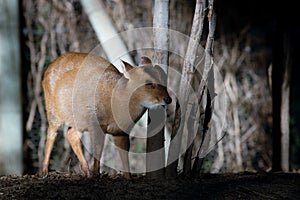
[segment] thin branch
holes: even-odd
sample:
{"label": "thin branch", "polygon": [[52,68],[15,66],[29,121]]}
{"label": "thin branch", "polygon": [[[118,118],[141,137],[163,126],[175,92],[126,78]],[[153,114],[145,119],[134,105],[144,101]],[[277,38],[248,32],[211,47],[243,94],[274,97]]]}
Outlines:
{"label": "thin branch", "polygon": [[[216,25],[216,15],[214,11],[213,10],[213,4],[214,0],[210,0],[209,3],[209,12],[208,16],[209,24],[209,31],[206,44],[205,51],[205,63],[201,81],[200,85],[198,89],[197,95],[200,97],[202,97],[202,95],[204,88],[207,83],[208,75],[211,68],[213,64],[213,49],[214,37]],[[203,98],[200,98],[200,102],[202,99]]]}
{"label": "thin branch", "polygon": [[213,85],[214,80],[211,81],[213,82],[208,84],[208,78],[210,73],[212,77],[213,75],[212,67],[213,65],[213,51],[214,37],[216,25],[216,15],[213,9],[213,6],[214,0],[209,0],[209,7],[208,5],[209,10],[208,14],[209,28],[209,32],[207,38],[205,50],[205,59],[204,68],[200,85],[197,92],[197,96],[199,97],[199,102],[197,103],[201,103],[204,93],[205,88],[207,87],[207,104],[205,110],[205,116],[203,124],[202,141],[199,149],[197,153],[197,157],[194,164],[193,169],[193,174],[196,178],[200,171],[202,163],[202,158],[199,162],[199,157],[200,153],[208,148],[206,139],[208,130],[212,115],[212,106],[211,101],[212,103],[211,94],[213,99],[214,95],[214,83]]}
{"label": "thin branch", "polygon": [[[203,31],[203,26],[205,14],[204,10],[206,6],[206,0],[197,0],[194,15],[192,28],[190,38],[188,45],[182,70],[182,74],[180,83],[179,96],[180,106],[177,100],[176,107],[175,118],[175,122],[178,122],[179,117],[181,122],[185,125],[176,124],[172,131],[171,140],[169,151],[167,167],[167,176],[174,177],[177,173],[177,169],[179,153],[182,139],[183,131],[185,131],[184,126],[189,122],[186,122],[186,118],[191,112],[191,108],[187,109],[188,105],[187,104],[189,96],[190,90],[189,90],[194,74],[195,70],[195,66],[196,54],[198,49],[200,45],[200,41]],[[181,112],[177,111],[181,109]]]}

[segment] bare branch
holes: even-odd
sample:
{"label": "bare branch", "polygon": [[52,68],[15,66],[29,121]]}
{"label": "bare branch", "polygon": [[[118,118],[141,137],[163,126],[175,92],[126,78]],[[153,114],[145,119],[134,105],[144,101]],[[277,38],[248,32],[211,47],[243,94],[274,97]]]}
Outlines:
{"label": "bare branch", "polygon": [[[181,101],[181,105],[177,101],[176,107],[175,118],[175,122],[178,121],[177,119],[181,118],[180,121],[185,124],[183,126],[175,125],[172,132],[171,139],[174,139],[176,134],[180,134],[175,138],[179,138],[171,142],[169,151],[168,160],[167,175],[173,177],[177,174],[178,157],[181,145],[181,139],[183,134],[189,134],[185,131],[188,130],[183,127],[189,123],[193,124],[195,123],[186,121],[186,116],[190,115],[192,107],[187,104],[189,97],[189,89],[194,75],[195,69],[195,63],[197,50],[198,50],[200,45],[200,41],[203,31],[203,26],[205,14],[206,0],[197,0],[195,10],[190,38],[185,57],[184,64],[182,69],[182,73],[179,91],[179,100]],[[186,160],[190,159],[190,156],[186,156]],[[175,162],[171,164],[172,160],[176,160]],[[179,109],[185,112],[179,112],[178,109]],[[193,138],[191,135],[189,138]]]}

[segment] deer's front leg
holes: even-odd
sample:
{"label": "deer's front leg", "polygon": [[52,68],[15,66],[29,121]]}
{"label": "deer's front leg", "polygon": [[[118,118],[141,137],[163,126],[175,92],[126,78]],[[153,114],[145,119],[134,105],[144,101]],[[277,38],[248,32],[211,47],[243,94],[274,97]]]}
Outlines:
{"label": "deer's front leg", "polygon": [[94,159],[93,172],[94,175],[99,175],[100,173],[100,160],[102,155],[103,147],[104,147],[105,135],[103,131],[98,129],[99,130],[93,130],[91,134],[92,143],[93,147],[93,155]]}
{"label": "deer's front leg", "polygon": [[131,177],[129,163],[128,153],[130,145],[129,144],[129,137],[127,134],[123,134],[121,135],[115,135],[113,136],[114,140],[114,142],[118,150],[119,154],[120,155],[123,167],[124,175],[125,178],[129,178]]}

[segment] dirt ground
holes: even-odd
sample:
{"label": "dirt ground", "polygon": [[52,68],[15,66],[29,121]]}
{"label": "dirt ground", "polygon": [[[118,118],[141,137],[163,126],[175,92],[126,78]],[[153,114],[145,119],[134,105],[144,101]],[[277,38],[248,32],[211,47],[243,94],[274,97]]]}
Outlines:
{"label": "dirt ground", "polygon": [[195,180],[185,177],[169,180],[149,180],[143,177],[127,180],[121,177],[115,178],[110,178],[106,176],[91,178],[73,174],[55,173],[50,173],[48,177],[44,178],[36,175],[12,176],[0,176],[0,199],[173,199],[265,199],[300,199],[300,173],[253,173],[231,174],[204,174],[199,179]]}

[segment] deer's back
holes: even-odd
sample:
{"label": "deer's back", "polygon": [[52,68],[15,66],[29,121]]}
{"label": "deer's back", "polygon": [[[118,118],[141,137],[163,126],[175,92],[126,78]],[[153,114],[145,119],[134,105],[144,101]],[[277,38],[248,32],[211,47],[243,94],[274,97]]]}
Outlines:
{"label": "deer's back", "polygon": [[65,53],[53,62],[47,69],[44,74],[43,85],[45,97],[48,120],[58,120],[68,124],[80,130],[87,130],[91,122],[92,118],[96,116],[101,123],[106,123],[105,120],[111,120],[109,117],[109,110],[111,93],[117,81],[122,76],[114,66],[104,59],[100,57],[81,53]]}

